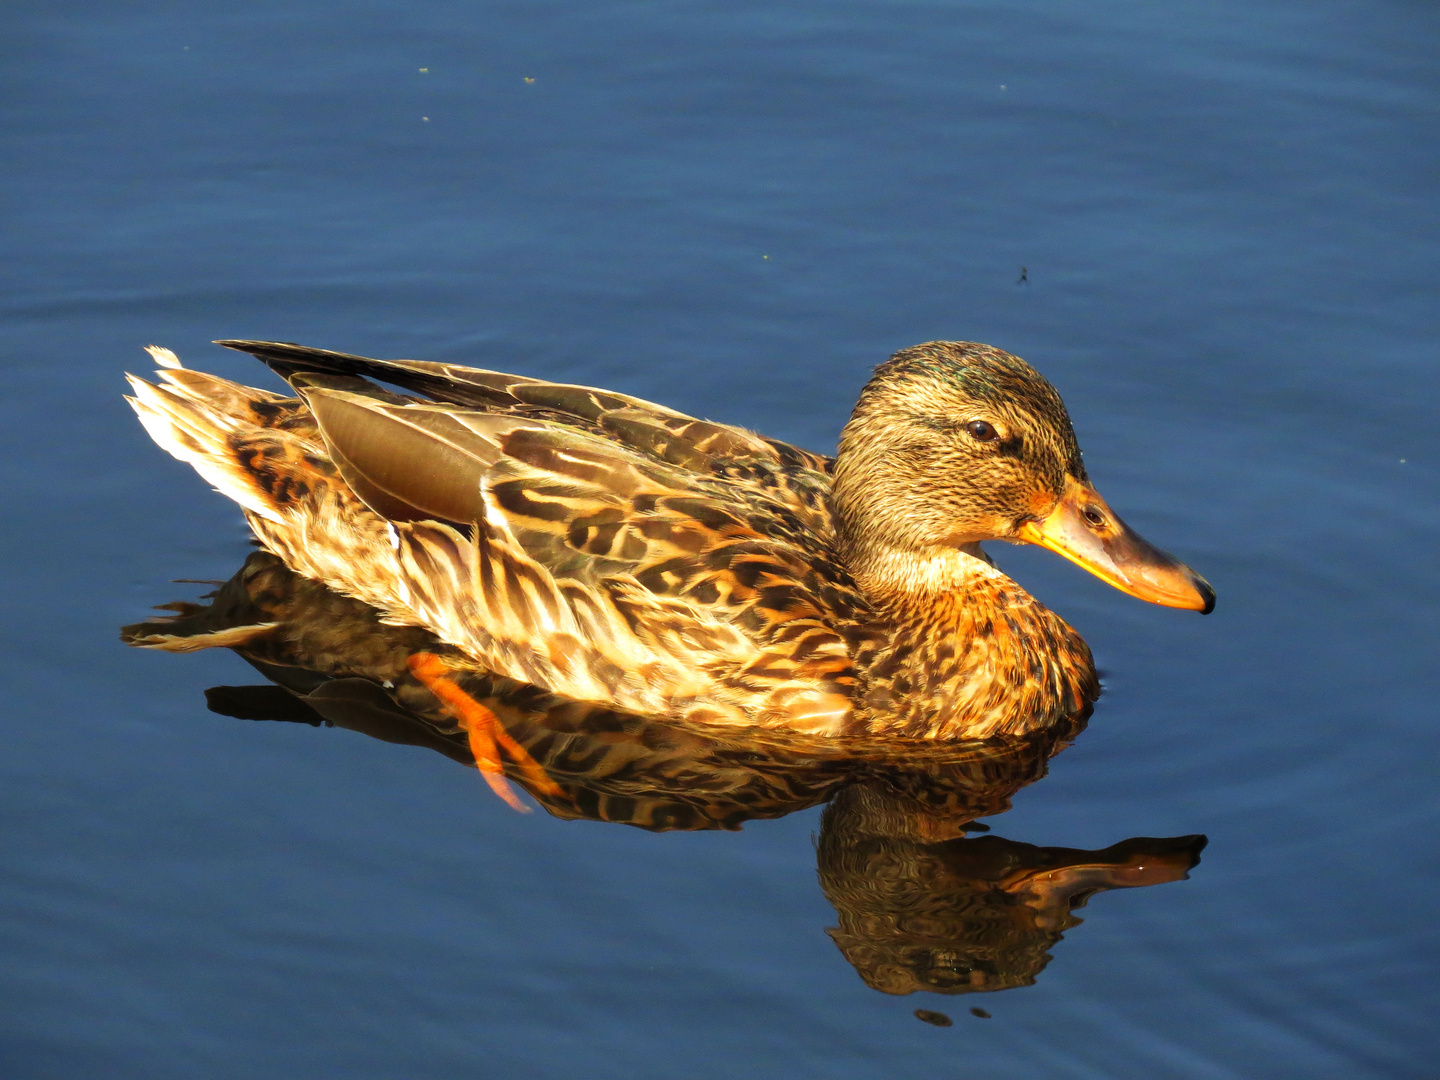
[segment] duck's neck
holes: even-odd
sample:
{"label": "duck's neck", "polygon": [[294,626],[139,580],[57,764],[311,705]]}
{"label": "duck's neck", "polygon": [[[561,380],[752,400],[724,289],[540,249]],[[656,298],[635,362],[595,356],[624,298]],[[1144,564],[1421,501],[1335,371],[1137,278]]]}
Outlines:
{"label": "duck's neck", "polygon": [[867,729],[921,737],[982,737],[1024,733],[1048,727],[1084,709],[1099,693],[1090,651],[1076,632],[992,564],[977,543],[963,548],[939,546],[919,551],[874,548],[849,552],[849,570],[885,624],[871,647],[857,658],[865,687],[856,699]]}
{"label": "duck's neck", "polygon": [[977,581],[996,576],[1000,573],[977,542],[959,547],[937,546],[915,551],[875,544],[852,545],[847,552],[847,564],[857,583],[874,606],[888,614],[913,612],[916,606],[940,602],[946,597],[965,592]]}

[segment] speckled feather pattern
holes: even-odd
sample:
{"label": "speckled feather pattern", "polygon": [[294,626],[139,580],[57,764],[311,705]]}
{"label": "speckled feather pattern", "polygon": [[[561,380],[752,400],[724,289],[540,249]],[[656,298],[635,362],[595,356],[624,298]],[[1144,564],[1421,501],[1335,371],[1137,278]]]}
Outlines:
{"label": "speckled feather pattern", "polygon": [[[698,724],[759,725],[820,734],[884,733],[920,739],[1019,734],[1056,723],[1084,709],[1098,692],[1088,649],[1070,628],[982,558],[960,551],[946,589],[897,589],[879,571],[868,528],[851,524],[866,490],[839,500],[831,461],[737,428],[696,419],[624,395],[439,364],[375,361],[272,343],[237,343],[291,379],[301,396],[286,398],[166,364],[159,386],[133,379],[135,407],[154,439],[242,505],[260,542],[296,571],[378,609],[390,623],[424,628],[493,674],[569,699]],[[1042,379],[1038,402],[1020,401],[1017,418],[1057,407],[1064,424],[1031,424],[1056,444],[1044,458],[1079,463],[1062,405]],[[933,379],[908,385],[876,406],[869,388],[841,442],[854,444],[908,393],[934,396]],[[922,464],[930,503],[953,510],[954,490],[974,478],[946,479],[944,462]],[[945,401],[916,401],[905,407],[929,420],[948,414]],[[997,476],[1025,480],[1023,469],[996,455]],[[375,377],[414,393],[385,391]]]}
{"label": "speckled feather pattern", "polygon": [[182,652],[222,646],[233,650],[329,721],[391,741],[430,747],[463,764],[474,764],[465,732],[406,662],[419,652],[443,655],[451,676],[471,698],[492,712],[561,791],[538,791],[523,769],[509,768],[510,776],[555,816],[621,822],[650,830],[738,828],[745,820],[779,816],[826,800],[838,787],[869,781],[889,792],[888,803],[943,821],[946,837],[971,819],[1004,811],[1014,790],[1045,775],[1045,761],[1077,733],[1084,719],[1030,736],[989,740],[915,741],[883,735],[848,738],[798,734],[781,729],[693,726],[626,713],[610,706],[574,701],[525,683],[492,674],[423,628],[389,626],[377,610],[292,571],[272,553],[257,550],[230,579],[201,601],[163,604],[161,615],[122,629],[122,640],[135,647]]}

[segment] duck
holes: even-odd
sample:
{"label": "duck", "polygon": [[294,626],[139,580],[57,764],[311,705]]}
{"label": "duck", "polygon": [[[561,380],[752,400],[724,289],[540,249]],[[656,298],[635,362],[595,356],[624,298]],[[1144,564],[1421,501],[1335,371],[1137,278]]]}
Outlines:
{"label": "duck", "polygon": [[457,663],[566,699],[699,728],[766,728],[841,739],[948,740],[1027,735],[1088,715],[1100,689],[1092,654],[1076,630],[1001,571],[980,545],[993,540],[1042,545],[1139,600],[1208,614],[1216,596],[1204,578],[1127,527],[1090,483],[1067,409],[1053,385],[1023,359],[984,343],[937,341],[899,350],[864,384],[833,458],[617,392],[432,361],[380,360],[279,342],[225,340],[216,343],[254,356],[289,383],[288,396],[185,368],[173,352],[152,345],[157,381],[130,376],[130,403],[151,439],[240,505],[259,545],[295,572],[376,609],[387,624],[422,628],[445,648],[411,655],[409,667],[471,734],[476,757],[496,766],[497,722],[448,675]]}

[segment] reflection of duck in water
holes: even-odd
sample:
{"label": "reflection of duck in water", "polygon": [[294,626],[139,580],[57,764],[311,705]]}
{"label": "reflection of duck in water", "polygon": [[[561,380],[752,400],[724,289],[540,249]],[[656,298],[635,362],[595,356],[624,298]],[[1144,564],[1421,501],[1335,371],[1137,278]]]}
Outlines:
{"label": "reflection of duck in water", "polygon": [[1132,838],[1098,851],[1041,847],[990,836],[965,838],[961,821],[931,812],[880,784],[850,786],[838,792],[824,813],[817,850],[821,885],[839,915],[839,926],[826,931],[869,986],[894,995],[922,990],[950,994],[1007,989],[1031,984],[1050,959],[1048,950],[1081,920],[1071,913],[1097,891],[1180,881],[1197,862],[1206,837]]}
{"label": "reflection of duck in water", "polygon": [[[508,687],[711,728],[943,739],[1020,735],[1063,724],[1084,710],[1099,692],[1089,651],[1072,629],[994,567],[978,543],[1002,538],[1047,545],[1134,596],[1172,606],[1209,611],[1214,595],[1202,579],[1131,532],[1090,486],[1064,405],[1049,383],[1015,356],[979,344],[933,343],[898,352],[867,384],[832,461],[737,428],[705,422],[624,395],[435,363],[372,360],[281,344],[232,342],[288,378],[298,397],[286,398],[181,368],[171,353],[157,349],[162,386],[133,380],[135,409],[156,441],[242,505],[258,538],[292,568],[436,636],[445,659],[413,659],[412,672],[463,722],[478,761],[497,762],[504,726],[451,676],[483,668]],[[384,380],[420,396],[393,394],[369,380]]]}
{"label": "reflection of duck in water", "polygon": [[[834,739],[759,730],[728,731],[660,722],[563,699],[486,673],[450,654],[456,683],[495,714],[520,751],[505,770],[555,816],[620,822],[654,830],[735,828],[748,819],[780,816],[831,799],[821,823],[817,852],[821,885],[838,912],[840,926],[827,931],[868,984],[887,993],[994,991],[1032,983],[1062,932],[1079,922],[1070,912],[1094,891],[1178,880],[1196,861],[1205,838],[1131,839],[1097,852],[1035,847],[994,837],[966,838],[975,818],[1003,812],[1015,790],[1045,775],[1047,759],[1078,731],[1080,722],[1038,734],[898,747],[889,739]],[[207,604],[166,604],[175,614],[125,628],[124,639],[136,646],[182,651],[228,645],[274,682],[268,686],[215,688],[207,693],[213,711],[250,719],[329,723],[392,742],[429,747],[467,765],[474,763],[465,734],[406,663],[411,655],[444,649],[427,630],[385,625],[376,611],[291,572],[273,555],[256,552]]]}
{"label": "reflection of duck in water", "polygon": [[125,628],[123,638],[132,645],[178,652],[221,646],[232,648],[277,685],[217,688],[208,695],[215,711],[246,718],[327,722],[389,741],[429,747],[470,765],[475,761],[464,729],[413,670],[414,656],[444,655],[454,685],[498,717],[499,736],[511,746],[509,760],[495,762],[553,814],[624,822],[654,829],[736,828],[746,819],[780,816],[819,803],[844,784],[876,774],[935,813],[967,819],[1005,810],[1009,793],[1045,774],[1045,761],[1081,728],[1083,720],[1027,736],[916,744],[863,736],[834,738],[759,729],[726,729],[656,720],[571,700],[487,673],[419,628],[386,625],[377,611],[290,571],[275,556],[258,551],[206,604],[165,604],[171,614]]}

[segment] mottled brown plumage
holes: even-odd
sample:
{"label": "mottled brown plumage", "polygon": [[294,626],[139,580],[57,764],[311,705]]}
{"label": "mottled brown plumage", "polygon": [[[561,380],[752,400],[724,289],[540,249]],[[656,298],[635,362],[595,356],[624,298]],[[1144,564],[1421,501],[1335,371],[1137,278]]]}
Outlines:
{"label": "mottled brown plumage", "polygon": [[912,737],[983,737],[1042,729],[1084,710],[1099,692],[1089,651],[1074,631],[993,566],[977,545],[985,538],[1020,538],[1089,490],[1067,414],[1055,390],[1019,358],[975,343],[932,343],[896,354],[865,387],[834,462],[784,444],[619,394],[436,363],[373,360],[276,343],[224,342],[257,356],[287,378],[299,396],[286,398],[185,369],[163,349],[160,386],[133,379],[135,409],[154,439],[242,505],[260,542],[295,570],[382,611],[388,621],[423,628],[492,674],[568,699],[697,724],[757,726],[828,735],[878,733]]}
{"label": "mottled brown plumage", "polygon": [[1047,761],[1081,730],[1083,718],[1030,735],[932,743],[865,735],[839,738],[754,727],[690,726],[572,700],[490,673],[422,628],[388,625],[377,610],[290,570],[275,555],[257,550],[235,574],[202,601],[161,604],[164,614],[122,629],[122,640],[134,647],[184,653],[215,647],[229,647],[276,684],[279,702],[250,688],[216,688],[211,707],[247,716],[256,707],[269,717],[327,722],[388,741],[428,747],[466,765],[474,762],[464,730],[428,688],[414,677],[408,660],[418,653],[443,655],[454,680],[471,699],[490,710],[552,783],[540,787],[515,759],[503,762],[506,773],[554,816],[619,822],[653,830],[737,828],[746,820],[781,816],[822,802],[847,783],[882,783],[898,806],[945,822],[951,836],[973,818],[1003,812],[1015,790],[1044,776]]}

